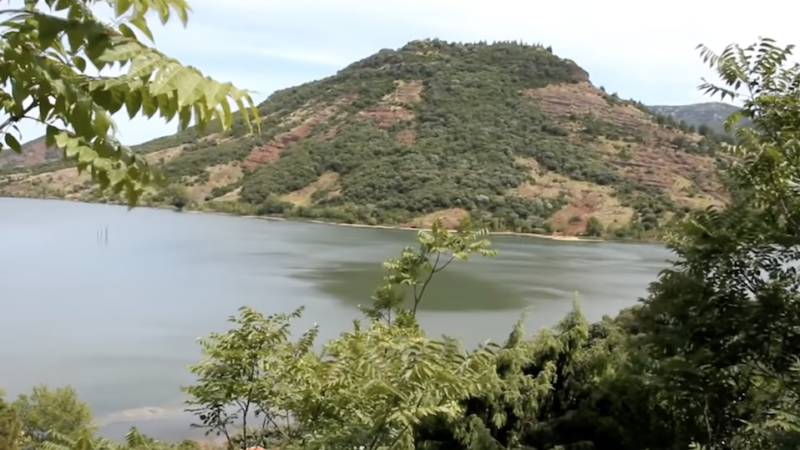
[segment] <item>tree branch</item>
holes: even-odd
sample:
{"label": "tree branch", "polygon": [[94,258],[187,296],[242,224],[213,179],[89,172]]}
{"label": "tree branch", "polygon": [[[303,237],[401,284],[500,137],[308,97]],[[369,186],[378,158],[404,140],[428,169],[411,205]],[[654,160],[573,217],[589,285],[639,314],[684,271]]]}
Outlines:
{"label": "tree branch", "polygon": [[38,101],[34,98],[30,104],[25,108],[23,110],[21,114],[17,116],[16,115],[12,115],[3,122],[0,126],[0,133],[5,132],[5,129],[11,125],[16,123],[25,118],[28,113],[39,105]]}

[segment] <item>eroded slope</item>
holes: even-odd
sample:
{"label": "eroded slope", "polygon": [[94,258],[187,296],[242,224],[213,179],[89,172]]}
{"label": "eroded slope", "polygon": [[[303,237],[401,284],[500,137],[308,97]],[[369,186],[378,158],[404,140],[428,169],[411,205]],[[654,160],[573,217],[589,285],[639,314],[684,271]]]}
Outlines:
{"label": "eroded slope", "polygon": [[[185,186],[184,196],[203,207],[229,211],[292,216],[359,223],[423,226],[437,216],[454,223],[468,214],[474,222],[497,230],[552,232],[574,235],[587,232],[629,235],[656,229],[668,218],[688,208],[721,204],[726,198],[717,178],[716,142],[712,136],[701,136],[663,117],[654,117],[642,105],[609,95],[591,85],[587,73],[571,61],[559,58],[543,47],[514,44],[451,44],[439,41],[417,41],[397,51],[387,49],[348,67],[331,77],[276,93],[258,107],[264,119],[264,135],[247,137],[242,123],[229,133],[188,131],[147,143],[138,148],[176,184]],[[0,180],[0,193],[7,195],[51,195],[96,200],[101,197],[71,168],[46,169],[13,175]],[[149,200],[168,204],[170,193]]]}

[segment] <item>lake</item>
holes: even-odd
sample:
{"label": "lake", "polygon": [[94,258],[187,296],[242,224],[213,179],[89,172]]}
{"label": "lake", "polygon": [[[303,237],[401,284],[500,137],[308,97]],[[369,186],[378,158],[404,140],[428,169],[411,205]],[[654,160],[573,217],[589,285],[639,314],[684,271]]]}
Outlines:
{"label": "lake", "polygon": [[[383,277],[380,263],[414,242],[414,232],[260,220],[214,215],[56,201],[0,198],[0,384],[12,398],[36,384],[73,385],[93,409],[103,435],[119,439],[133,424],[146,433],[165,440],[199,436],[187,426],[192,418],[183,412],[181,387],[194,381],[186,366],[199,360],[198,337],[226,328],[226,319],[244,304],[268,313],[307,307],[298,328],[320,323],[320,340],[338,335],[360,317],[357,304],[366,304]],[[530,310],[526,323],[529,332],[554,324],[570,310],[574,293],[579,291],[583,311],[591,321],[634,304],[667,263],[670,254],[662,245],[574,242],[505,236],[491,238],[500,255],[451,265],[436,278],[420,308],[419,319],[430,335],[447,334],[473,345],[486,340],[503,341],[524,309]]]}

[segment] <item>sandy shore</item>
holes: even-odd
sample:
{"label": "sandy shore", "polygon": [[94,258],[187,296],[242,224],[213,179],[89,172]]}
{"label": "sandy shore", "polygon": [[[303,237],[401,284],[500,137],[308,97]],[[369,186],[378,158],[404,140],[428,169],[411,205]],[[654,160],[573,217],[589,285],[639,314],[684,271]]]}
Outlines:
{"label": "sandy shore", "polygon": [[[205,214],[211,214],[251,219],[255,219],[273,221],[286,221],[302,223],[310,223],[355,228],[362,228],[392,230],[411,231],[417,232],[422,231],[428,231],[431,229],[425,228],[421,228],[385,225],[354,224],[317,220],[289,219],[283,217],[269,216],[237,215],[237,214],[214,211],[202,210],[185,210],[184,213]],[[606,240],[595,238],[587,238],[571,236],[548,235],[529,233],[522,233],[507,231],[492,231],[488,235],[497,236],[506,236],[525,237],[561,241],[584,242],[605,242]],[[161,209],[173,209],[168,207],[154,207]]]}

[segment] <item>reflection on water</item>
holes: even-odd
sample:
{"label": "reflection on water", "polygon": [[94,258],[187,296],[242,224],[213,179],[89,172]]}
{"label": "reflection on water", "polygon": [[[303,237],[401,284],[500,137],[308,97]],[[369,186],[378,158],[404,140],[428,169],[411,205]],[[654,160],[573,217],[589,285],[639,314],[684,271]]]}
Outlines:
{"label": "reflection on water", "polygon": [[[460,269],[455,262],[445,270],[436,274],[426,289],[423,300],[419,306],[419,311],[454,312],[515,310],[519,311],[529,304],[522,295],[507,284],[494,282]],[[344,263],[329,268],[298,274],[297,276],[312,282],[323,292],[339,300],[346,305],[366,305],[375,289],[381,284],[381,280],[385,273],[378,264],[371,263]],[[411,302],[411,295],[407,295],[407,300]]]}

